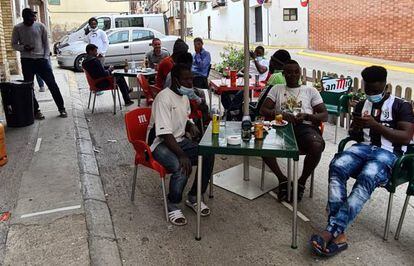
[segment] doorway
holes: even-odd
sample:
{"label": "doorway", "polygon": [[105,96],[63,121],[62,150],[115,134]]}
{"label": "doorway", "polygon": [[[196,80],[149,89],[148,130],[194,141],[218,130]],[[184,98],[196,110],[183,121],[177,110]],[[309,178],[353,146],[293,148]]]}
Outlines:
{"label": "doorway", "polygon": [[262,7],[260,6],[255,8],[255,32],[256,42],[263,42],[263,33],[262,16]]}
{"label": "doorway", "polygon": [[208,16],[208,39],[211,39],[211,18],[212,17]]}

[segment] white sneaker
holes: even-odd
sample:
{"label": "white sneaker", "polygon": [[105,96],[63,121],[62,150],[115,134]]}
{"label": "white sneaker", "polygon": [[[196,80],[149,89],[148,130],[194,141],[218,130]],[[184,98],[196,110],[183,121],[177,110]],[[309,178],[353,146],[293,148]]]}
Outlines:
{"label": "white sneaker", "polygon": [[45,92],[45,87],[40,87],[39,90],[39,92]]}

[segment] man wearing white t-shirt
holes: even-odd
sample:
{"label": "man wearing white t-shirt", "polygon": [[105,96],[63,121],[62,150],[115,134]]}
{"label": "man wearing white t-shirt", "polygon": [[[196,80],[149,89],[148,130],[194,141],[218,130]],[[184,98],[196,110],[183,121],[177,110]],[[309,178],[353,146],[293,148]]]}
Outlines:
{"label": "man wearing white t-shirt", "polygon": [[[194,124],[190,121],[188,117],[190,113],[190,103],[184,91],[193,88],[192,82],[193,78],[189,65],[175,64],[171,71],[171,77],[172,83],[170,88],[167,87],[157,94],[152,106],[152,112],[149,127],[149,144],[151,141],[151,136],[155,134],[155,139],[151,145],[151,149],[154,157],[158,162],[166,168],[167,172],[171,173],[168,198],[168,214],[170,222],[175,225],[185,225],[187,220],[178,205],[181,201],[184,188],[191,173],[192,166],[197,165],[198,149],[197,143],[185,138],[186,131],[197,138],[200,133]],[[214,156],[203,156],[202,179],[202,194],[206,191],[212,172],[214,164]],[[193,186],[189,192],[186,205],[196,212],[197,180],[194,180]],[[208,216],[211,210],[201,201],[201,216]]]}
{"label": "man wearing white t-shirt", "polygon": [[255,78],[255,75],[259,75],[259,81],[265,81],[267,77],[269,68],[269,61],[265,59],[264,58],[265,49],[261,46],[257,46],[259,47],[256,47],[254,52],[250,52],[250,55],[251,59],[249,69],[249,74],[253,77],[251,78]]}
{"label": "man wearing white t-shirt", "polygon": [[[293,127],[299,150],[305,154],[304,167],[301,175],[298,181],[298,200],[302,199],[305,188],[306,181],[318,164],[325,146],[325,143],[318,128],[321,122],[326,122],[328,118],[328,114],[324,103],[319,93],[315,88],[304,85],[299,85],[299,81],[301,73],[299,64],[295,60],[290,60],[285,63],[283,70],[283,74],[286,80],[286,85],[275,85],[268,94],[265,101],[260,109],[260,114],[273,120],[276,115],[283,114],[283,119],[293,124]],[[276,175],[279,180],[278,196],[279,200],[292,200],[287,198],[287,179],[278,166],[275,158],[265,157],[264,161]]]}
{"label": "man wearing white t-shirt", "polygon": [[97,18],[91,17],[88,22],[90,29],[90,31],[87,36],[87,41],[89,44],[93,44],[98,47],[98,58],[101,62],[103,65],[105,60],[105,55],[107,51],[109,45],[109,41],[106,32],[98,28],[97,29],[98,23]]}

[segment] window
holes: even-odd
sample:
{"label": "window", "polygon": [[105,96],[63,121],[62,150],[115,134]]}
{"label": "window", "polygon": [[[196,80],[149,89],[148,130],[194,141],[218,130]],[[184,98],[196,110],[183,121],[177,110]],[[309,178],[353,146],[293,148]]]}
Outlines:
{"label": "window", "polygon": [[134,30],[132,33],[132,41],[137,41],[150,40],[154,39],[154,35],[152,31],[146,30]]}
{"label": "window", "polygon": [[51,5],[60,5],[60,0],[48,0],[48,3]]}
{"label": "window", "polygon": [[284,8],[283,11],[283,20],[286,21],[296,21],[298,20],[297,15],[297,8]]}
{"label": "window", "polygon": [[108,30],[109,28],[110,30],[111,24],[111,19],[108,17],[99,17],[101,18],[97,18],[98,24],[98,28],[104,31]]}
{"label": "window", "polygon": [[108,37],[109,41],[109,44],[115,44],[129,42],[129,31],[119,31],[112,34]]}
{"label": "window", "polygon": [[116,28],[123,27],[142,27],[144,26],[143,19],[142,17],[129,17],[125,18],[116,18],[115,21],[115,26]]}

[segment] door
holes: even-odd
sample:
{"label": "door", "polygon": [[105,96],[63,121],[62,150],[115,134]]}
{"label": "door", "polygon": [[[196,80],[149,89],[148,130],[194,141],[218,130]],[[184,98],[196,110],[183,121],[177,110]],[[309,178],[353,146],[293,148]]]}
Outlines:
{"label": "door", "polygon": [[126,60],[131,61],[130,51],[129,34],[129,30],[123,30],[121,31],[117,31],[113,32],[108,35],[109,43],[109,47],[107,53],[106,52],[105,64],[119,65],[123,65]]}
{"label": "door", "polygon": [[212,17],[208,16],[208,39],[211,39],[211,18]]}
{"label": "door", "polygon": [[147,52],[153,49],[151,45],[154,38],[154,34],[152,31],[148,30],[133,30],[132,32],[131,51],[131,59],[137,61],[143,61],[146,53]]}
{"label": "door", "polygon": [[256,42],[262,42],[263,40],[263,35],[262,18],[262,8],[261,6],[255,8],[255,26],[256,38]]}

